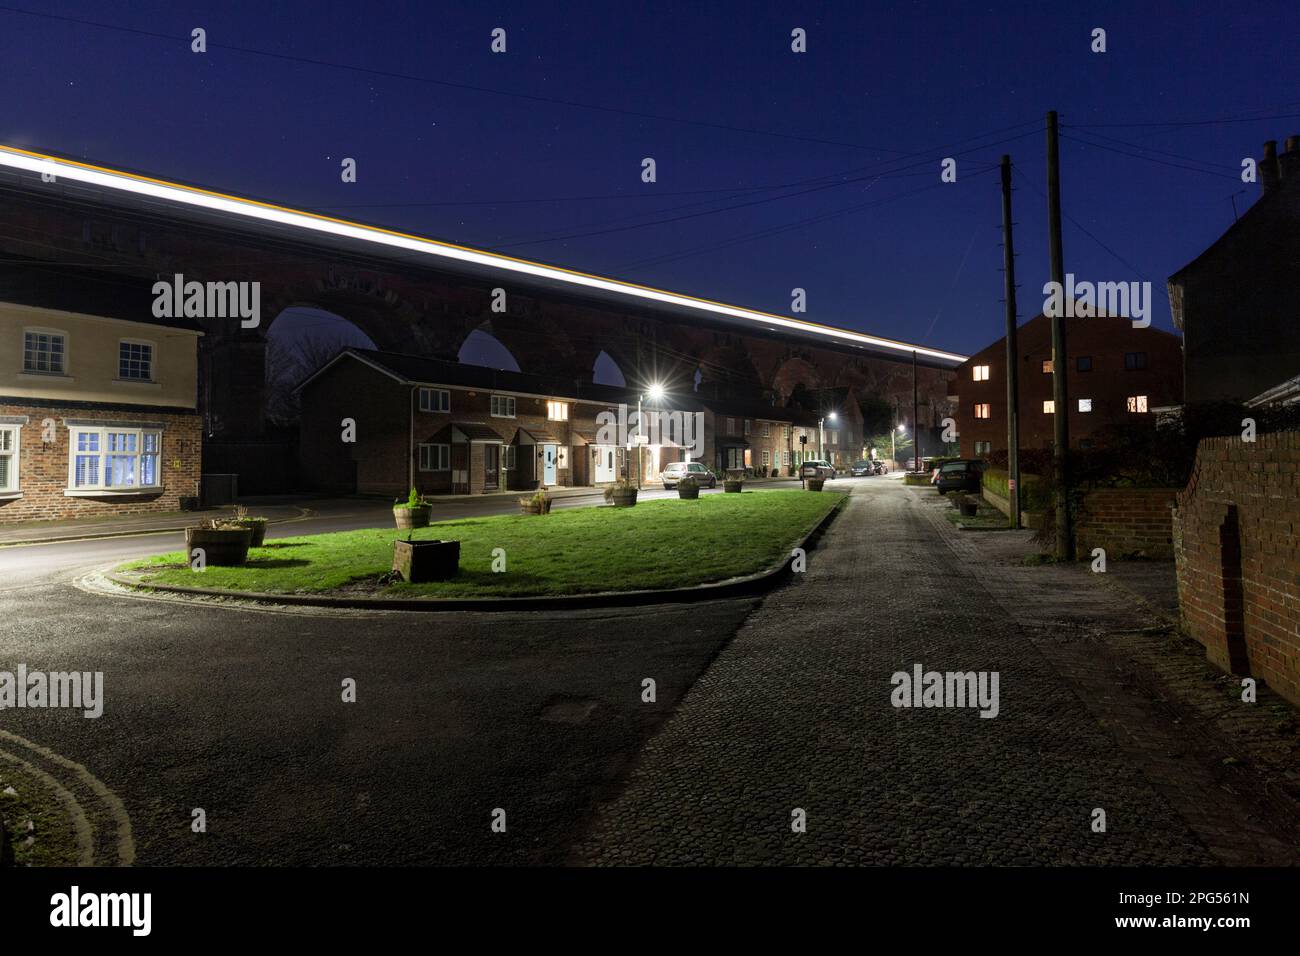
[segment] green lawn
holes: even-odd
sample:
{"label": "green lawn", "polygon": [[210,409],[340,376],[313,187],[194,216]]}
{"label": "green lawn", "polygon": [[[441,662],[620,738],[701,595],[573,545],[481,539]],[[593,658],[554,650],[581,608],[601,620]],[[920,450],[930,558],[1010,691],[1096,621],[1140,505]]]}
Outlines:
{"label": "green lawn", "polygon": [[[461,540],[460,575],[450,582],[380,585],[376,581],[391,568],[394,529],[374,529],[273,540],[250,552],[247,565],[229,568],[210,566],[200,573],[189,568],[181,551],[129,563],[118,569],[139,582],[279,593],[367,593],[387,597],[457,597],[566,594],[688,586],[755,573],[776,564],[845,495],[792,490],[703,495],[696,501],[669,499],[643,502],[632,508],[571,508],[543,516],[515,515],[440,522],[414,532],[413,539]],[[493,549],[505,550],[506,572],[492,572]]]}

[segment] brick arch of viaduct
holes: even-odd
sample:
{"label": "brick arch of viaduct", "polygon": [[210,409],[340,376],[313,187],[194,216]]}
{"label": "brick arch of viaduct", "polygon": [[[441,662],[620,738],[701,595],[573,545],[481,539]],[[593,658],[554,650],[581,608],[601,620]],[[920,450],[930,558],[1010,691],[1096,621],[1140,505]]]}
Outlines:
{"label": "brick arch of viaduct", "polygon": [[[590,382],[595,359],[604,350],[619,366],[631,387],[656,380],[691,387],[698,368],[703,382],[746,399],[786,399],[797,383],[812,387],[852,385],[861,393],[877,392],[911,406],[911,364],[708,326],[685,318],[592,304],[545,291],[512,291],[508,281],[463,277],[354,250],[335,250],[280,235],[253,234],[219,221],[193,221],[66,196],[60,190],[0,183],[0,252],[148,280],[182,274],[187,280],[260,282],[262,325],[242,330],[237,319],[203,320],[208,333],[201,342],[208,397],[221,431],[255,435],[262,427],[266,332],[284,310],[298,305],[318,308],[343,317],[367,334],[378,348],[454,360],[467,336],[477,328],[489,332],[513,354],[522,370]],[[918,379],[925,402],[935,410],[946,404],[948,370],[922,368]],[[494,285],[506,288],[506,311],[492,311]]]}

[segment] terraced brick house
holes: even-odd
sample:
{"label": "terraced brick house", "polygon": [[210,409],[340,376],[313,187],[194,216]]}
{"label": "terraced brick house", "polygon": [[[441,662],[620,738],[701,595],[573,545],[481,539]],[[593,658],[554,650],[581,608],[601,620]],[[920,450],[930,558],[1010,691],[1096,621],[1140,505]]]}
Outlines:
{"label": "terraced brick house", "polygon": [[0,524],[29,520],[93,517],[180,510],[182,498],[198,497],[201,467],[201,423],[197,408],[197,351],[201,330],[191,319],[153,317],[151,283],[90,276],[70,268],[23,262],[0,275]]}

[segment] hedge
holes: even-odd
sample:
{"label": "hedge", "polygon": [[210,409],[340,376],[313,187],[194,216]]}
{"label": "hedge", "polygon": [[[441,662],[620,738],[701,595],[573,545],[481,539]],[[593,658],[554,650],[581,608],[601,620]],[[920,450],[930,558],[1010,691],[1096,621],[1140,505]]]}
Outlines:
{"label": "hedge", "polygon": [[[1041,481],[1040,476],[1021,472],[1020,503],[1021,510],[1027,512],[1038,512],[1047,508],[1051,503],[1051,494],[1050,487]],[[989,469],[983,471],[982,486],[992,493],[1009,500],[1009,474],[1005,469]]]}

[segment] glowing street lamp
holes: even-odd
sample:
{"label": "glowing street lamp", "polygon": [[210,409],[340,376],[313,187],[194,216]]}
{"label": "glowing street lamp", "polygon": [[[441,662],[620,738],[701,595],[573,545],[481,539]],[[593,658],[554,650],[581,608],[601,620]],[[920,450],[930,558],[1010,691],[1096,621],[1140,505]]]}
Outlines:
{"label": "glowing street lamp", "polygon": [[665,395],[665,390],[662,384],[656,382],[651,384],[646,391],[638,396],[637,440],[638,454],[638,471],[637,488],[641,487],[644,470],[644,450],[642,407],[642,401],[647,398],[656,403],[662,400]]}
{"label": "glowing street lamp", "polygon": [[832,411],[826,415],[819,419],[819,458],[822,460],[827,460],[824,451],[824,423],[828,420],[833,423],[837,421],[838,417],[836,412]]}

